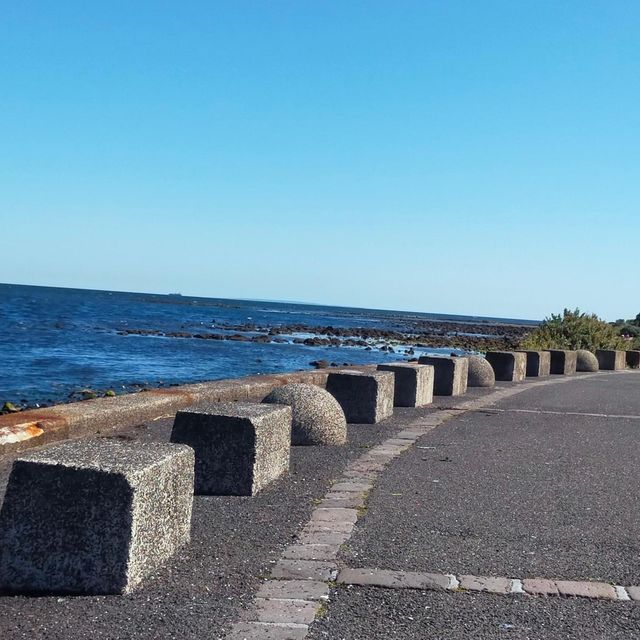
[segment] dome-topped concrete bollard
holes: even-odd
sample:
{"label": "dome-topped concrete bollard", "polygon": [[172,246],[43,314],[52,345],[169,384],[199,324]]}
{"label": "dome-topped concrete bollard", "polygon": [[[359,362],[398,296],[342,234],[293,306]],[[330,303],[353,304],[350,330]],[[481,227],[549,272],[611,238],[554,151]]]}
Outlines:
{"label": "dome-topped concrete bollard", "polygon": [[485,354],[487,359],[494,371],[496,380],[514,382],[520,382],[524,380],[526,376],[526,369],[527,359],[526,354],[521,352],[499,351],[490,351]]}
{"label": "dome-topped concrete bollard", "polygon": [[522,350],[520,351],[526,355],[526,377],[544,377],[550,375],[551,361],[551,355],[548,351],[526,350]]}
{"label": "dome-topped concrete bollard", "polygon": [[574,350],[569,350],[549,349],[551,361],[551,366],[550,373],[556,375],[572,375],[576,373],[577,361],[577,352]]}
{"label": "dome-topped concrete bollard", "polygon": [[281,404],[290,406],[292,410],[292,420],[291,441],[292,445],[341,445],[345,443],[347,434],[345,414],[337,400],[327,391],[315,385],[296,383],[292,383],[275,389],[264,398],[262,402],[269,404]]}
{"label": "dome-topped concrete bollard", "polygon": [[342,370],[329,373],[327,379],[326,388],[336,399],[342,408],[348,423],[359,423],[374,424],[389,417],[393,414],[394,393],[394,376],[391,372],[379,371],[368,373],[352,370]]}
{"label": "dome-topped concrete bollard", "polygon": [[621,370],[626,368],[626,358],[625,351],[619,350],[606,350],[598,349],[596,352],[596,356],[601,370]]}
{"label": "dome-topped concrete bollard", "polygon": [[193,496],[194,454],[190,447],[155,443],[132,443],[109,439],[71,441],[25,455],[14,462],[0,516],[0,588],[15,593],[117,594],[130,592],[189,539]]}
{"label": "dome-topped concrete bollard", "polygon": [[388,371],[393,373],[395,377],[394,388],[394,406],[403,407],[421,407],[432,403],[433,399],[434,371],[433,366],[401,362],[399,363],[381,364],[376,367],[380,371]]}
{"label": "dome-topped concrete bollard", "polygon": [[496,379],[494,371],[490,363],[483,356],[472,355],[467,357],[468,359],[468,387],[494,387]]}
{"label": "dome-topped concrete bollard", "polygon": [[189,445],[195,452],[195,493],[201,495],[231,495],[252,496],[289,470],[292,414],[290,406],[253,403],[214,403],[205,408],[180,411],[176,414],[170,441]]}
{"label": "dome-topped concrete bollard", "polygon": [[422,356],[419,359],[419,364],[426,364],[434,366],[434,395],[457,396],[466,393],[468,381],[468,360],[466,357]]}
{"label": "dome-topped concrete bollard", "polygon": [[597,372],[599,369],[599,363],[597,357],[590,351],[584,349],[580,349],[576,351],[577,358],[576,361],[576,370],[579,372]]}
{"label": "dome-topped concrete bollard", "polygon": [[636,350],[627,350],[626,353],[626,365],[630,368],[635,369],[640,368],[640,351]]}

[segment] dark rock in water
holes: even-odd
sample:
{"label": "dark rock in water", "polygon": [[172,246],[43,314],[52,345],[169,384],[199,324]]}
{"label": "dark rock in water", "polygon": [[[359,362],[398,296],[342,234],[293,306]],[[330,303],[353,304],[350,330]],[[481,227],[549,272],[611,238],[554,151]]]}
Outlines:
{"label": "dark rock in water", "polygon": [[4,413],[13,413],[21,411],[21,408],[17,407],[17,406],[10,402],[5,402],[2,408],[1,412]]}
{"label": "dark rock in water", "polygon": [[250,340],[247,336],[239,334],[235,334],[228,336],[227,340],[236,341],[241,341],[245,342]]}
{"label": "dark rock in water", "polygon": [[261,335],[252,336],[251,341],[257,343],[267,343],[271,342],[271,339],[268,335],[264,334],[259,334]]}
{"label": "dark rock in water", "polygon": [[317,369],[328,368],[329,364],[327,360],[322,359],[320,360],[311,361],[309,364]]}

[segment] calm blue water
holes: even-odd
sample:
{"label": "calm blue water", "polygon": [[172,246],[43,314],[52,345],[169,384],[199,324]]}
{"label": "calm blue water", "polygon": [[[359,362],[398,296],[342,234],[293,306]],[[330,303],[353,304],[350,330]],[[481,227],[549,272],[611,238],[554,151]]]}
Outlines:
{"label": "calm blue water", "polygon": [[[360,327],[407,330],[413,321],[423,319],[480,320],[476,318],[435,314],[419,314],[269,302],[245,301],[39,287],[0,284],[0,352],[3,358],[0,373],[0,406],[6,401],[34,404],[47,404],[65,400],[71,392],[86,388],[124,390],[135,384],[154,386],[311,368],[310,361],[321,359],[339,363],[373,363],[399,359],[399,355],[353,347],[312,347],[289,343],[283,344],[172,338],[117,334],[125,328],[196,332],[219,331],[215,325],[254,323],[261,326],[304,323],[311,326]],[[432,353],[452,351],[447,349],[428,349]]]}

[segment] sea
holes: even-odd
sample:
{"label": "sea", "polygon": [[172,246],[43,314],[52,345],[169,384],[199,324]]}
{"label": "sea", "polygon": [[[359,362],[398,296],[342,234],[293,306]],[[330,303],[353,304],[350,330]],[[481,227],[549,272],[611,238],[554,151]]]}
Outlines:
{"label": "sea", "polygon": [[[493,323],[536,324],[535,321],[349,308],[267,301],[221,299],[185,296],[175,293],[167,295],[0,284],[0,408],[6,401],[21,406],[43,406],[103,393],[108,390],[117,394],[146,388],[313,368],[310,362],[322,360],[338,364],[370,364],[398,360],[409,356],[382,351],[373,343],[370,348],[347,346],[308,346],[296,343],[294,339],[314,334],[304,331],[280,336],[284,343],[263,343],[125,334],[125,330],[148,330],[164,332],[230,332],[232,326],[254,324],[262,330],[285,325],[330,326],[338,328],[372,327],[386,330],[407,331],[419,320]],[[450,353],[452,348],[416,349],[416,356],[426,353]]]}

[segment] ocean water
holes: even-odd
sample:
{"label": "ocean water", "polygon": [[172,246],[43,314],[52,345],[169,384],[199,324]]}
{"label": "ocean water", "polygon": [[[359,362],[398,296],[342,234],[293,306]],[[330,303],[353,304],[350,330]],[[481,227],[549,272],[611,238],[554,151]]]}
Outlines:
{"label": "ocean water", "polygon": [[[287,343],[260,343],[119,334],[125,329],[222,333],[221,326],[254,323],[262,328],[303,323],[310,326],[365,327],[404,331],[420,320],[486,321],[488,325],[501,319],[396,312],[271,302],[230,300],[133,293],[127,293],[0,284],[0,352],[3,356],[0,371],[0,407],[5,401],[33,405],[50,404],[68,399],[70,394],[88,388],[120,392],[146,386],[159,386],[311,368],[310,361],[324,359],[330,362],[362,364],[399,360],[404,354],[382,352],[376,348],[368,351],[361,347],[311,347],[291,342],[298,335],[285,336]],[[422,350],[415,353],[450,353],[451,348]]]}

